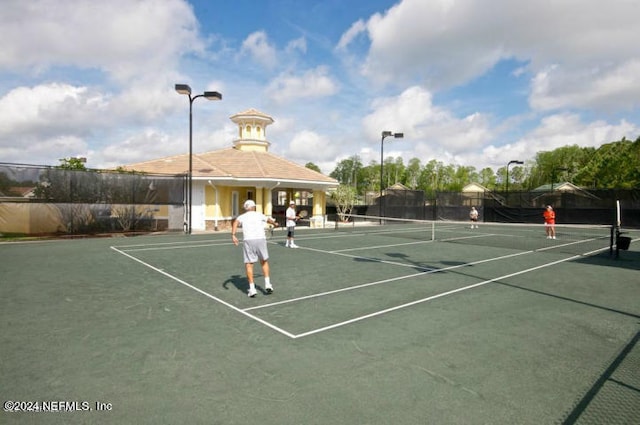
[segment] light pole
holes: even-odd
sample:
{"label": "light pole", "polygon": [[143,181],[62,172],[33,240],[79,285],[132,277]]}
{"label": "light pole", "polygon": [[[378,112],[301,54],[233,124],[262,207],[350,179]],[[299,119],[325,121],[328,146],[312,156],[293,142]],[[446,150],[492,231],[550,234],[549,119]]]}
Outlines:
{"label": "light pole", "polygon": [[192,231],[192,154],[192,109],[193,101],[199,97],[203,97],[209,100],[222,100],[222,96],[219,92],[213,91],[206,91],[202,94],[191,97],[192,92],[190,86],[185,84],[175,84],[175,89],[177,93],[188,96],[189,100],[189,163],[188,182],[187,221],[188,219],[186,233],[190,235]]}
{"label": "light pole", "polygon": [[383,154],[384,138],[392,136],[395,138],[403,138],[403,133],[394,133],[390,131],[382,131],[381,138],[381,153],[380,176],[380,216],[384,218],[384,210],[383,187]]}
{"label": "light pole", "polygon": [[509,194],[509,166],[512,164],[517,164],[521,165],[525,163],[522,161],[516,160],[512,160],[508,162],[506,172],[506,196],[507,206],[509,203],[509,198],[508,200]]}

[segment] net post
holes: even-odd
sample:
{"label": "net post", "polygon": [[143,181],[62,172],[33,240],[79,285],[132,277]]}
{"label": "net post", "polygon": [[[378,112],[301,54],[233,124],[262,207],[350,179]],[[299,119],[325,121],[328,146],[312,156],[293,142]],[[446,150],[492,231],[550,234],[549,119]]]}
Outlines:
{"label": "net post", "polygon": [[615,225],[612,225],[610,228],[610,244],[609,251],[610,257],[613,253],[614,237]]}

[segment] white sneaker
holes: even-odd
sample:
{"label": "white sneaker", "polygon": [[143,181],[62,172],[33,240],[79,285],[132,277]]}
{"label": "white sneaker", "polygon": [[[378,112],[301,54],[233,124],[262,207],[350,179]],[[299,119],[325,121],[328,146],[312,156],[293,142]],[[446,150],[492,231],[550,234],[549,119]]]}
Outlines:
{"label": "white sneaker", "polygon": [[290,246],[290,248],[299,248],[299,246],[298,246],[293,243],[291,243]]}
{"label": "white sneaker", "polygon": [[269,283],[270,284],[265,284],[265,289],[268,294],[272,293],[273,291],[273,286]]}
{"label": "white sneaker", "polygon": [[551,236],[548,236],[545,238],[550,239],[551,239]]}
{"label": "white sneaker", "polygon": [[285,245],[285,247],[289,247],[289,241],[287,241]]}
{"label": "white sneaker", "polygon": [[552,236],[552,239],[556,239],[556,237],[554,236]]}
{"label": "white sneaker", "polygon": [[255,297],[257,294],[257,290],[254,288],[250,288],[248,292],[248,296],[251,297]]}

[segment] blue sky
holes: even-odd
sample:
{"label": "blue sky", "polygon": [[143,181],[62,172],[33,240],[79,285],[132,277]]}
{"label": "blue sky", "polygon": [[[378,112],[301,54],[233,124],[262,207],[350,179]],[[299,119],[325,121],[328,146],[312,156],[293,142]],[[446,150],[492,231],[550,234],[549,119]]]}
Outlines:
{"label": "blue sky", "polygon": [[193,150],[201,152],[229,147],[238,133],[229,116],[253,107],[275,118],[266,133],[271,152],[302,164],[313,162],[328,175],[339,161],[357,155],[364,164],[380,160],[380,134],[384,129],[406,134],[404,139],[385,140],[385,157],[419,158],[424,164],[433,159],[449,164],[499,168],[514,159],[531,161],[537,152],[567,145],[596,146],[623,138],[635,140],[640,134],[640,30],[637,25],[640,3],[634,0],[531,0],[525,3],[508,0],[328,0],[322,1],[300,0],[111,0],[107,3],[88,0],[4,0],[0,24],[0,162],[57,165],[61,157],[86,156],[88,168],[106,168],[188,152],[188,99],[174,92],[174,83],[188,83],[196,94],[210,89],[223,93],[223,102],[194,101]]}

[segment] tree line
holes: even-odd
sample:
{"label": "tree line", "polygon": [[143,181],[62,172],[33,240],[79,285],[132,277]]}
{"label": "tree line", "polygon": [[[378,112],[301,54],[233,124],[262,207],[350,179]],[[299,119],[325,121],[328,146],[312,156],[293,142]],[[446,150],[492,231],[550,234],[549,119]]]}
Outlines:
{"label": "tree line", "polygon": [[[574,145],[561,147],[551,151],[542,151],[537,153],[534,159],[526,160],[521,164],[512,162],[520,158],[508,158],[504,166],[494,170],[490,166],[479,170],[475,167],[449,164],[433,159],[423,164],[419,158],[411,158],[406,165],[401,157],[394,158],[390,156],[384,159],[382,180],[380,174],[380,163],[373,161],[365,166],[357,155],[340,161],[330,175],[343,185],[353,188],[359,197],[368,192],[380,190],[381,181],[384,188],[400,183],[413,190],[423,190],[428,196],[440,191],[461,191],[463,187],[471,183],[478,183],[493,191],[529,191],[538,187],[563,182],[569,182],[579,187],[597,189],[629,189],[640,188],[640,136],[634,141],[622,140],[604,144],[597,148]],[[314,164],[310,163],[306,167],[318,169]],[[507,172],[509,180],[507,189]]]}

